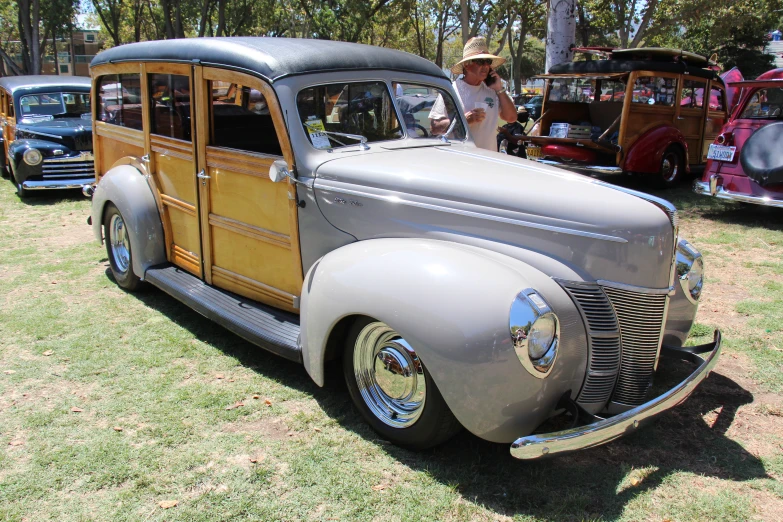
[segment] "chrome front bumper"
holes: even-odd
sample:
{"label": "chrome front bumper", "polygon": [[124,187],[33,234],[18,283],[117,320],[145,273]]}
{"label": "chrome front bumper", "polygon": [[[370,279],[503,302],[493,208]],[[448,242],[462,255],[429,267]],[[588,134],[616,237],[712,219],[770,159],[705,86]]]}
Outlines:
{"label": "chrome front bumper", "polygon": [[585,165],[572,163],[562,162],[554,160],[534,158],[530,158],[533,160],[543,164],[557,167],[580,173],[587,174],[616,175],[623,174],[623,170],[619,167],[591,165]]}
{"label": "chrome front bumper", "polygon": [[[618,415],[584,426],[558,432],[532,435],[518,439],[511,446],[510,452],[513,457],[525,460],[530,460],[554,456],[601,445],[633,432],[645,422],[684,401],[708,375],[718,361],[721,345],[721,334],[716,329],[713,343],[696,347],[687,347],[675,349],[662,349],[662,356],[689,360],[701,364],[690,376],[666,393],[644,404]],[[701,354],[708,354],[704,358]]]}
{"label": "chrome front bumper", "polygon": [[715,198],[774,207],[783,208],[783,199],[774,199],[767,197],[751,195],[725,190],[723,186],[715,184],[714,190],[711,186],[711,182],[703,182],[698,180],[694,182],[693,191],[698,194],[716,197]]}
{"label": "chrome front bumper", "polygon": [[80,189],[86,185],[90,185],[94,183],[94,179],[88,180],[57,180],[35,181],[25,181],[21,183],[24,190],[47,190],[70,189]]}

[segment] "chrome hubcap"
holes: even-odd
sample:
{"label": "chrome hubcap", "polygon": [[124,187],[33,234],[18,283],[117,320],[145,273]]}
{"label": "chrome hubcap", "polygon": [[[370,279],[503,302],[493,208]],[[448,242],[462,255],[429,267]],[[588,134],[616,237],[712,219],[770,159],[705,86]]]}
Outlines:
{"label": "chrome hubcap", "polygon": [[677,159],[676,155],[670,153],[665,156],[662,162],[661,172],[663,177],[665,181],[670,181],[674,180],[677,176],[679,168],[679,163]]}
{"label": "chrome hubcap", "polygon": [[411,426],[418,420],[424,408],[426,397],[426,382],[422,364],[412,347],[391,328],[382,322],[375,322],[364,327],[357,338],[354,350],[353,364],[356,381],[364,402],[378,419],[391,427],[404,428]]}
{"label": "chrome hubcap", "polygon": [[124,222],[120,215],[114,214],[111,219],[109,229],[109,240],[114,261],[117,269],[122,273],[127,272],[130,262],[130,245]]}

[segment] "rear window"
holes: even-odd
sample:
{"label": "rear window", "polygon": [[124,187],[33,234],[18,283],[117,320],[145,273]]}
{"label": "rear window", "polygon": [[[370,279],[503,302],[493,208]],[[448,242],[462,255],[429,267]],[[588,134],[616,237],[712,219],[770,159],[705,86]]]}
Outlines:
{"label": "rear window", "polygon": [[752,95],[746,104],[740,117],[747,119],[780,119],[783,108],[783,88],[776,87],[772,88],[764,88],[757,91]]}

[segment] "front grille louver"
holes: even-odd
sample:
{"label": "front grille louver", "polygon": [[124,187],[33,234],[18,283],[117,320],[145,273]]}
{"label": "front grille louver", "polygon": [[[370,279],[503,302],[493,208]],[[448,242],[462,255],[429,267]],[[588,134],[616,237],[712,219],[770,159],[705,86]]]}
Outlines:
{"label": "front grille louver", "polygon": [[568,292],[579,309],[586,323],[588,338],[588,361],[586,377],[577,399],[584,406],[606,404],[610,399],[614,403],[632,406],[642,404],[651,383],[660,344],[668,299],[667,294],[652,294],[614,288],[591,283],[561,282],[561,286]]}
{"label": "front grille louver", "polygon": [[44,159],[42,166],[43,180],[79,179],[80,178],[95,178],[94,161],[90,160],[85,161],[65,159]]}

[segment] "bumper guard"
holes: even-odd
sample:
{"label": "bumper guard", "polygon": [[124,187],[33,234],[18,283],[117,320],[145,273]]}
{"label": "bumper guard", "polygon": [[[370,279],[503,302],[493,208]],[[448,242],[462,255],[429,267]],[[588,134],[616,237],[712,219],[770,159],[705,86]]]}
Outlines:
{"label": "bumper guard", "polygon": [[686,379],[664,394],[637,407],[615,416],[588,425],[557,432],[531,435],[517,439],[511,446],[510,452],[513,457],[525,460],[531,460],[565,454],[573,451],[585,449],[604,444],[635,431],[645,422],[684,401],[709,374],[717,362],[721,348],[721,333],[716,329],[713,342],[704,345],[678,348],[662,347],[660,356],[686,360],[699,364],[698,368]]}
{"label": "bumper guard", "polygon": [[703,182],[698,180],[694,182],[693,191],[698,194],[717,197],[716,198],[760,205],[783,208],[783,199],[775,199],[768,197],[751,195],[727,190],[722,186],[715,184],[713,188],[710,182]]}

